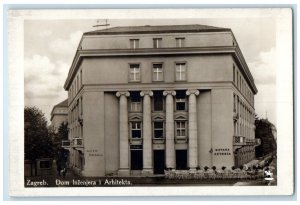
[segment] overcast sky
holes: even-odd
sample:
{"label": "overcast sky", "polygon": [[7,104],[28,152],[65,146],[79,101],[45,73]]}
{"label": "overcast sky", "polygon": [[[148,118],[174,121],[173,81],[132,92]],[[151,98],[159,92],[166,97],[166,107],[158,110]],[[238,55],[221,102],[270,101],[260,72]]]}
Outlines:
{"label": "overcast sky", "polygon": [[[24,35],[25,103],[26,106],[35,106],[41,109],[50,123],[50,113],[54,105],[66,99],[67,93],[63,87],[66,78],[82,34],[87,31],[96,30],[92,26],[96,24],[96,20],[25,20],[24,27]],[[142,20],[121,20],[109,19],[110,27],[140,25],[198,24],[221,27],[231,28],[236,38],[256,83],[258,89],[258,93],[255,97],[255,110],[259,117],[266,118],[266,113],[269,120],[276,125],[276,106],[275,102],[276,98],[276,65],[273,60],[276,59],[276,23],[274,18],[257,18],[207,19],[159,20],[146,19]]]}

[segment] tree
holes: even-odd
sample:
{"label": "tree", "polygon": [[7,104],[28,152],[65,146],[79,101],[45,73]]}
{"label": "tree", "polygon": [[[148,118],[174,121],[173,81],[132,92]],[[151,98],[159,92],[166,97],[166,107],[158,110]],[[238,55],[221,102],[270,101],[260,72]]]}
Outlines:
{"label": "tree", "polygon": [[25,160],[30,160],[31,162],[31,175],[33,175],[32,171],[32,166],[37,164],[36,163],[36,159],[43,158],[48,158],[53,157],[52,143],[51,139],[48,134],[47,123],[46,119],[42,111],[35,107],[25,107],[24,112],[25,130]]}
{"label": "tree", "polygon": [[276,129],[274,125],[266,119],[259,119],[258,116],[255,120],[255,124],[256,128],[255,133],[255,138],[259,138],[261,141],[261,145],[257,147],[256,147],[255,151],[256,153],[256,157],[261,157],[266,155],[270,153],[275,153],[277,149],[277,146],[274,134],[273,134]]}
{"label": "tree", "polygon": [[[51,133],[53,145],[53,150],[55,154],[56,159],[57,158],[57,154],[59,149],[60,149],[62,142],[62,140],[68,140],[68,123],[62,122],[59,127],[57,133],[52,129]],[[51,130],[51,128],[48,129]]]}

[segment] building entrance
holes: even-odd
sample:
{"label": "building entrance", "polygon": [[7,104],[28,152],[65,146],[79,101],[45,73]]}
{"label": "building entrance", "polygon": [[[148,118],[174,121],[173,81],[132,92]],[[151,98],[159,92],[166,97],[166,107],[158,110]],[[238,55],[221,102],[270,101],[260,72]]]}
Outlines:
{"label": "building entrance", "polygon": [[187,150],[176,150],[176,169],[179,170],[186,170],[187,168]]}
{"label": "building entrance", "polygon": [[143,168],[143,151],[141,150],[131,150],[131,170],[142,170]]}
{"label": "building entrance", "polygon": [[163,150],[155,150],[153,151],[154,159],[154,174],[164,174],[165,162],[165,151]]}

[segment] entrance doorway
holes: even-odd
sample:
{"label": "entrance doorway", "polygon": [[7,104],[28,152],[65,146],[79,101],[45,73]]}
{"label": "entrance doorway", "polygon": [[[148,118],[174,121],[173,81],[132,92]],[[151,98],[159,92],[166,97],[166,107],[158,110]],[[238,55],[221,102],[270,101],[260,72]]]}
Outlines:
{"label": "entrance doorway", "polygon": [[131,170],[142,170],[143,168],[143,151],[141,150],[131,150]]}
{"label": "entrance doorway", "polygon": [[154,153],[154,174],[164,174],[165,162],[165,151],[163,150],[155,150],[153,151]]}
{"label": "entrance doorway", "polygon": [[187,168],[187,150],[176,150],[176,169],[179,170],[186,170]]}

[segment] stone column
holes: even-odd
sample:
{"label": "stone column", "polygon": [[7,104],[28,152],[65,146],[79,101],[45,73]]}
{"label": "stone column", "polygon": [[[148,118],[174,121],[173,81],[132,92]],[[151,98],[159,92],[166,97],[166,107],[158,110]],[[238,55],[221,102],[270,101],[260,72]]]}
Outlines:
{"label": "stone column", "polygon": [[175,153],[174,134],[174,113],[173,96],[177,95],[176,94],[176,91],[165,91],[164,90],[163,95],[166,96],[166,151],[166,167],[169,168],[175,169],[176,165],[175,160]]}
{"label": "stone column", "polygon": [[190,168],[190,170],[195,170],[198,165],[198,144],[197,137],[198,139],[197,128],[197,111],[196,96],[200,95],[198,90],[189,90],[185,93],[189,96],[188,103],[188,116],[189,114],[188,123],[188,133],[189,137],[188,144],[188,165]]}
{"label": "stone column", "polygon": [[126,176],[130,175],[129,166],[129,138],[128,133],[129,135],[128,128],[128,112],[127,99],[130,95],[130,93],[128,92],[117,92],[115,96],[120,97],[119,104],[119,131],[120,149],[119,168],[118,175],[122,176]]}
{"label": "stone column", "polygon": [[142,171],[144,175],[149,175],[153,174],[152,151],[152,135],[151,116],[151,98],[149,97],[153,96],[153,92],[151,91],[143,91],[139,93],[143,98],[143,171]]}

